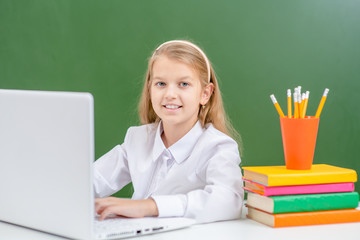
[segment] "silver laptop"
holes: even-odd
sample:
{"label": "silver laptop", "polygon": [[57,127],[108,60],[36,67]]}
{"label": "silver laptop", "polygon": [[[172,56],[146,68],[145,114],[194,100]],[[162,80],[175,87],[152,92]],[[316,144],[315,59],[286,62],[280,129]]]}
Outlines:
{"label": "silver laptop", "polygon": [[100,222],[95,220],[92,164],[94,160],[94,104],[92,95],[88,93],[60,92],[18,90],[0,90],[0,220],[66,237],[80,239],[113,239],[158,232],[189,226],[195,222],[191,219],[181,218],[158,218],[126,219],[120,218],[110,219]]}

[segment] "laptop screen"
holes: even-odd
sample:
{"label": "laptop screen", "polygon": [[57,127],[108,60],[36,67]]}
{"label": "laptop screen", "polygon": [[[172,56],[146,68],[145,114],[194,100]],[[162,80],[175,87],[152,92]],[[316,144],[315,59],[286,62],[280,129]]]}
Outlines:
{"label": "laptop screen", "polygon": [[0,204],[0,220],[64,236],[83,239],[91,237],[94,212],[92,177],[92,164],[94,160],[94,128],[93,97],[88,93],[58,92],[14,90],[0,90],[0,189],[1,193]]}

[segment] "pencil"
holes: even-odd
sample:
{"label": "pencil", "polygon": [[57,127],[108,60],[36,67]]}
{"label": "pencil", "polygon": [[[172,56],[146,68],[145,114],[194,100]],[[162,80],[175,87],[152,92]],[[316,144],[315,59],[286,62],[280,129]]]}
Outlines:
{"label": "pencil", "polygon": [[294,118],[299,118],[299,111],[298,98],[298,94],[296,89],[293,95],[294,97],[293,96],[294,100]]}
{"label": "pencil", "polygon": [[301,96],[302,97],[298,100],[300,101],[299,104],[299,117],[302,118],[303,118],[303,108],[305,100],[305,93],[302,93]]}
{"label": "pencil", "polygon": [[282,111],[280,106],[277,101],[273,93],[271,96],[270,94],[270,97],[274,105],[280,116],[281,117],[285,117],[283,111]]}
{"label": "pencil", "polygon": [[288,89],[287,92],[287,97],[288,113],[288,118],[291,118],[292,116],[292,109],[291,94],[291,89]]}
{"label": "pencil", "polygon": [[329,90],[327,87],[324,91],[324,92],[319,105],[315,115],[316,118],[319,118],[324,105],[327,97],[327,95],[329,91]]}
{"label": "pencil", "polygon": [[302,118],[305,118],[307,109],[308,102],[309,98],[309,93],[311,92],[307,91],[306,90],[304,104],[302,114]]}

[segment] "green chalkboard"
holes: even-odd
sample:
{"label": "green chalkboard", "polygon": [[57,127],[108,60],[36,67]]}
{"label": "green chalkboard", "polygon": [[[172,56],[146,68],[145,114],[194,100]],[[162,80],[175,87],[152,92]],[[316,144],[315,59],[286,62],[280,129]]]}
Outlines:
{"label": "green chalkboard", "polygon": [[[225,0],[221,1],[197,0],[168,1],[164,0],[141,1],[45,0],[0,0],[0,88],[13,89],[28,89],[91,92],[95,97],[96,155],[97,159],[117,144],[122,143],[127,127],[138,124],[137,113],[137,103],[146,69],[147,59],[158,44],[171,39],[189,39],[202,46],[212,63],[219,78],[226,109],[235,127],[242,136],[244,147],[242,166],[283,165],[284,161],[279,119],[268,95],[274,93],[284,110],[286,105],[286,89],[300,85],[310,92],[308,113],[314,114],[324,89],[329,87],[330,93],[321,116],[314,163],[326,163],[354,169],[360,173],[360,96],[360,0],[275,0],[269,1]],[[131,194],[131,186],[119,194],[126,197]],[[358,182],[355,188],[360,189]]]}

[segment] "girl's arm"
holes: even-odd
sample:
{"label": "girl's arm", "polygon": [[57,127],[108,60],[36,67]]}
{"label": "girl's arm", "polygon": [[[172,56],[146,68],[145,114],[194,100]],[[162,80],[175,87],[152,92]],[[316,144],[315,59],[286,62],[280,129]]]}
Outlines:
{"label": "girl's arm", "polygon": [[94,162],[94,188],[96,197],[106,197],[118,191],[126,185],[131,181],[126,154],[124,143],[122,146],[118,145],[110,151]]}
{"label": "girl's arm", "polygon": [[114,197],[110,197],[106,198],[99,198],[95,200],[95,208],[96,212],[101,216],[97,219],[102,220],[111,215],[116,215],[128,217],[137,218],[149,216],[158,216],[158,210],[155,201],[152,199],[136,200],[116,198]]}
{"label": "girl's arm", "polygon": [[236,219],[240,217],[242,208],[244,195],[242,177],[240,168],[237,162],[231,160],[225,159],[225,156],[219,155],[213,157],[204,171],[207,184],[203,190],[197,190],[187,193],[187,207],[184,216],[196,218],[198,222],[208,222],[225,220]]}

